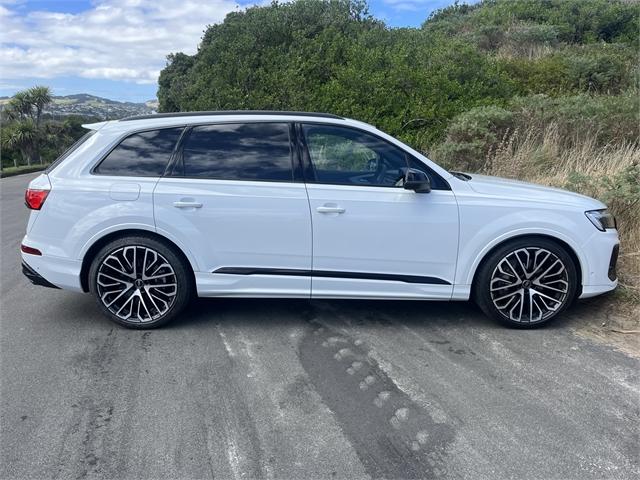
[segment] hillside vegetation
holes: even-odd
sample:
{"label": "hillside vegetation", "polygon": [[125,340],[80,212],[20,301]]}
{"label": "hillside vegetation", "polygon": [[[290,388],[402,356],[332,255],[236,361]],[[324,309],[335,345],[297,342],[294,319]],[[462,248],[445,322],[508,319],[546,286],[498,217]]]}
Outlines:
{"label": "hillside vegetation", "polygon": [[[119,119],[127,116],[151,114],[157,109],[157,105],[152,101],[141,103],[116,101],[88,94],[74,94],[63,96],[51,96],[51,101],[46,107],[43,113],[53,117],[62,117],[73,115],[95,118],[101,120]],[[0,97],[0,113],[6,108],[11,106],[11,97]]]}
{"label": "hillside vegetation", "polygon": [[520,178],[563,187],[601,198],[611,206],[619,221],[622,238],[621,281],[636,300],[640,295],[640,225],[639,52],[640,4],[635,1],[597,0],[486,0],[474,5],[456,5],[434,12],[420,28],[391,29],[368,13],[366,2],[343,0],[300,0],[230,13],[222,24],[208,27],[196,54],[172,53],[160,77],[158,97],[161,111],[236,109],[280,109],[330,112],[366,121],[403,140],[449,168]]}

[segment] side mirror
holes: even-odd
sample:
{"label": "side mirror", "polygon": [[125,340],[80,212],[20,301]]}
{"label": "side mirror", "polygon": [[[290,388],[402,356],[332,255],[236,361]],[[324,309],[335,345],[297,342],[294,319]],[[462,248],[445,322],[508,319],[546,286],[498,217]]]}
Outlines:
{"label": "side mirror", "polygon": [[430,180],[427,174],[421,171],[416,169],[408,168],[405,173],[403,187],[404,189],[416,191],[414,192],[419,193],[428,193],[431,191],[431,187]]}

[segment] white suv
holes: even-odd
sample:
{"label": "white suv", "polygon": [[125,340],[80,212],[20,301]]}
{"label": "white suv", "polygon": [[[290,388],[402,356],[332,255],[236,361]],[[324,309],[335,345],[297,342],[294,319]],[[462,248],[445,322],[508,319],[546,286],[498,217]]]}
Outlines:
{"label": "white suv", "polygon": [[205,297],[263,297],[459,300],[474,299],[485,313],[512,326],[536,326],[560,314],[576,297],[590,297],[616,288],[615,266],[619,243],[615,221],[600,201],[569,192],[520,182],[446,171],[408,146],[365,123],[332,115],[292,112],[250,112],[244,111],[151,115],[86,125],[89,133],[27,187],[26,202],[32,213],[22,245],[23,270],[33,283],[94,294],[103,313],[121,325],[137,328],[156,327],[175,317],[194,295]]}

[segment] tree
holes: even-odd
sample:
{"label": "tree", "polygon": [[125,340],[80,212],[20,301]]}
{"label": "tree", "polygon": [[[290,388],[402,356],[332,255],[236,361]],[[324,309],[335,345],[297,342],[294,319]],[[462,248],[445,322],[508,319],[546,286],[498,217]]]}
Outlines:
{"label": "tree", "polygon": [[52,100],[51,90],[45,86],[35,86],[17,93],[8,101],[7,113],[8,117],[17,123],[11,126],[9,134],[5,138],[7,148],[18,148],[29,166],[34,159],[42,164],[41,147],[42,140],[45,134],[42,128],[42,115],[45,108]]}
{"label": "tree", "polygon": [[186,76],[189,70],[193,65],[194,61],[193,57],[180,53],[167,55],[167,67],[161,71],[158,82],[159,86],[158,95],[159,101],[162,106],[162,111],[169,112],[180,111],[187,84],[187,80]]}
{"label": "tree", "polygon": [[12,97],[8,103],[7,108],[7,114],[10,119],[16,119],[23,120],[31,115],[32,110],[32,106],[29,99],[28,95],[27,90],[18,92]]}
{"label": "tree", "polygon": [[42,115],[44,109],[52,100],[52,96],[50,88],[45,86],[35,86],[30,88],[26,92],[27,100],[31,105],[35,122],[37,128],[40,128]]}
{"label": "tree", "polygon": [[[11,124],[4,133],[3,140],[5,148],[14,148],[20,151],[23,159],[30,166],[34,158],[36,144],[35,140],[38,135],[38,131],[34,122],[30,119],[24,119]],[[17,161],[14,156],[14,167],[18,166]]]}

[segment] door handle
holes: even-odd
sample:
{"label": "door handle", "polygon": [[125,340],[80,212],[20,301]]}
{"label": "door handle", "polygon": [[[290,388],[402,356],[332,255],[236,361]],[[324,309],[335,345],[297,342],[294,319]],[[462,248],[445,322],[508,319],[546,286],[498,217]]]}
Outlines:
{"label": "door handle", "polygon": [[177,208],[200,208],[204,205],[202,203],[193,201],[177,201],[173,203],[173,206]]}
{"label": "door handle", "polygon": [[317,207],[317,209],[316,209],[318,213],[328,214],[333,213],[340,214],[345,213],[346,209],[338,206],[325,205],[323,206]]}

